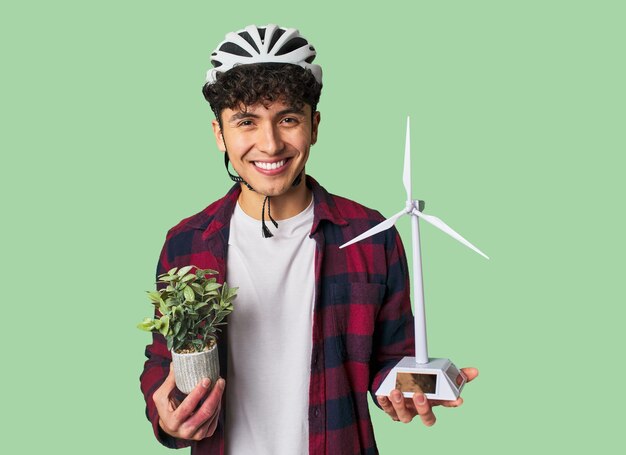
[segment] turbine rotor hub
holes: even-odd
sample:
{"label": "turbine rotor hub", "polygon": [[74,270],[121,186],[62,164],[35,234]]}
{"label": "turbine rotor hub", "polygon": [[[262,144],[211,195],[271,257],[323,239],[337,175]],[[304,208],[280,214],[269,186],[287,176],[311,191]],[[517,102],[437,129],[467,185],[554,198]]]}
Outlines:
{"label": "turbine rotor hub", "polygon": [[406,203],[405,212],[411,214],[414,209],[419,211],[420,212],[424,211],[425,205],[425,201],[421,200],[414,200]]}

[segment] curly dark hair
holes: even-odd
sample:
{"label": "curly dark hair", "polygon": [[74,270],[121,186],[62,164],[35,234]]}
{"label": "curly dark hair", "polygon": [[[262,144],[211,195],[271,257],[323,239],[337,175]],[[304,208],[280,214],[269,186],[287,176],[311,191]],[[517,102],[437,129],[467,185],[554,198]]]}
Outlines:
{"label": "curly dark hair", "polygon": [[221,111],[226,108],[233,109],[240,108],[245,110],[246,106],[250,106],[258,103],[270,103],[280,100],[292,106],[297,109],[301,109],[305,103],[311,106],[312,116],[316,109],[321,94],[322,84],[318,83],[311,72],[295,64],[264,63],[260,64],[247,64],[234,67],[226,72],[218,74],[217,81],[213,84],[204,84],[202,91],[221,126]]}

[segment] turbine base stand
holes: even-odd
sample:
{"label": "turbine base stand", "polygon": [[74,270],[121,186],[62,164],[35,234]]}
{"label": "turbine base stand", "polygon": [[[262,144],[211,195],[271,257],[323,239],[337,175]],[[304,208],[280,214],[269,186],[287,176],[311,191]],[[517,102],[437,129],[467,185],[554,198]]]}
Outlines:
{"label": "turbine base stand", "polygon": [[462,389],[468,378],[449,359],[437,358],[430,358],[428,363],[422,364],[417,363],[415,357],[404,357],[390,372],[376,392],[377,396],[389,396],[392,390],[397,389],[401,391],[406,398],[411,398],[413,394],[421,389],[428,399],[443,400],[456,400],[460,395]]}

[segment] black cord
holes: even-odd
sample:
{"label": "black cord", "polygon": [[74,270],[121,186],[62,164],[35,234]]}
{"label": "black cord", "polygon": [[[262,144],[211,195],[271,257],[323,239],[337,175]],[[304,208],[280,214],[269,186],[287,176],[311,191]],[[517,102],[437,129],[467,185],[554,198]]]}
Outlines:
{"label": "black cord", "polygon": [[273,235],[266,225],[265,220],[265,206],[267,202],[268,209],[268,216],[270,220],[277,229],[279,224],[272,218],[270,210],[271,203],[270,200],[270,196],[266,196],[263,203],[262,210],[262,236],[265,238],[269,238],[273,237]]}

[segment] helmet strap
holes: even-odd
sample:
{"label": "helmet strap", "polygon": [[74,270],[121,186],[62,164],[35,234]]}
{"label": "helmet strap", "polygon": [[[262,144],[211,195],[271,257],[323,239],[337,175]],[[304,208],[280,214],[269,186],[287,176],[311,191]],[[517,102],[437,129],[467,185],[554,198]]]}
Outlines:
{"label": "helmet strap", "polygon": [[[266,195],[263,202],[262,209],[262,236],[265,238],[271,238],[273,235],[265,223],[265,207],[267,203],[267,212],[269,220],[271,221],[275,228],[278,228],[278,224],[275,219],[271,215],[271,203],[270,196]],[[248,189],[254,192],[256,192],[252,186],[245,181],[241,176],[231,173],[228,166],[229,160],[228,153],[224,152],[224,161],[227,173],[232,181],[245,184]],[[296,178],[292,184],[292,186],[298,186],[302,180],[303,170]]]}
{"label": "helmet strap", "polygon": [[244,183],[248,188],[249,190],[254,191],[254,189],[241,177],[230,172],[228,165],[229,161],[228,153],[226,151],[224,154],[224,162],[226,170],[229,176],[232,181],[240,183]]}

